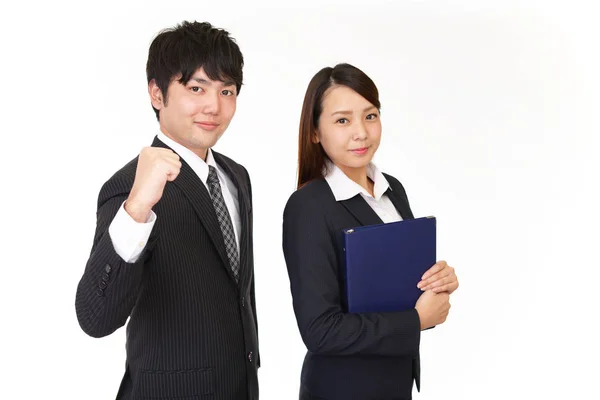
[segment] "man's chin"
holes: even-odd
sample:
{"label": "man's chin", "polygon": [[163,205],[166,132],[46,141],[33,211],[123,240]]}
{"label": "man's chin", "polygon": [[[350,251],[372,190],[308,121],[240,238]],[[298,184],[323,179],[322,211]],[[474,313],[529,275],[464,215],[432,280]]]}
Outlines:
{"label": "man's chin", "polygon": [[196,150],[207,149],[212,147],[217,144],[218,140],[220,139],[220,135],[202,135],[202,137],[197,137],[199,136],[193,137],[190,141],[190,146]]}

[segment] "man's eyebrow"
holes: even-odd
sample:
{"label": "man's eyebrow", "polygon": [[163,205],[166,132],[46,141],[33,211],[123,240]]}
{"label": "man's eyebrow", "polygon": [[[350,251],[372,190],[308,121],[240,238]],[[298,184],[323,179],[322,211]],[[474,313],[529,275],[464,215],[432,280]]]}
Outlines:
{"label": "man's eyebrow", "polygon": [[[211,85],[213,81],[210,81],[205,78],[201,77],[194,77],[190,80],[192,80],[198,83],[203,84]],[[236,84],[234,81],[230,80],[220,83],[222,87],[235,86]]]}
{"label": "man's eyebrow", "polygon": [[204,78],[200,77],[194,77],[190,80],[196,81],[198,83],[205,84],[209,84],[212,83],[208,80]]}

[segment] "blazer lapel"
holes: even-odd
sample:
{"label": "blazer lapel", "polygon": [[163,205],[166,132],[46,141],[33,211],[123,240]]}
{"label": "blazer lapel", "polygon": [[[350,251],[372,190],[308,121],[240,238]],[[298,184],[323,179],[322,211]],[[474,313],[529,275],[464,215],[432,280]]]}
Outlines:
{"label": "blazer lapel", "polygon": [[[210,195],[207,189],[200,179],[188,164],[181,158],[182,167],[178,176],[173,182],[181,191],[191,204],[197,215],[200,221],[207,231],[227,271],[231,278],[235,282],[228,258],[223,236]],[[152,145],[154,147],[170,148],[156,137]]]}
{"label": "blazer lapel", "polygon": [[389,187],[386,193],[404,220],[414,219],[414,217],[409,206],[408,201],[405,196],[402,196],[399,189],[393,190]]}
{"label": "blazer lapel", "polygon": [[[353,215],[362,225],[374,225],[384,223],[381,219],[362,197],[359,193],[357,195],[347,200],[341,202]],[[407,199],[402,188],[397,188],[393,191],[391,185],[385,193],[387,194],[392,203],[398,211],[401,216],[404,220],[414,219]],[[391,179],[387,178],[388,182],[391,182]]]}
{"label": "blazer lapel", "polygon": [[347,200],[344,200],[340,202],[362,225],[371,225],[382,224],[383,222],[380,218],[375,212],[362,197],[359,193],[353,197]]}
{"label": "blazer lapel", "polygon": [[250,197],[248,187],[245,182],[247,178],[242,172],[240,168],[232,166],[227,159],[217,152],[213,151],[213,155],[216,161],[223,169],[232,180],[238,191],[238,202],[240,211],[241,227],[241,231],[239,234],[240,246],[239,244],[240,254],[240,287],[244,287],[250,272],[248,265],[248,248],[250,231],[249,220],[251,210],[250,203]]}

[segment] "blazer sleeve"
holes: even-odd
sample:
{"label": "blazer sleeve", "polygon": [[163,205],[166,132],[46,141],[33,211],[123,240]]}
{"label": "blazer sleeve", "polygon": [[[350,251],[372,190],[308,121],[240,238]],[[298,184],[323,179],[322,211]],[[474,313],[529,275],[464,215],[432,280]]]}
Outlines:
{"label": "blazer sleeve", "polygon": [[393,313],[345,313],[341,307],[340,288],[336,252],[334,244],[335,233],[328,223],[323,206],[312,196],[300,196],[298,191],[292,195],[285,208],[283,220],[283,250],[289,276],[295,314],[301,336],[308,350],[314,354],[347,355],[417,356],[420,339],[420,321],[416,309]]}
{"label": "blazer sleeve", "polygon": [[[115,251],[109,233],[109,226],[123,202],[127,199],[130,186],[114,177],[104,185],[99,194],[96,229],[92,249],[83,274],[78,285],[76,294],[75,305],[78,321],[83,331],[93,337],[102,337],[110,334],[125,324],[135,304],[142,278],[143,266],[156,240],[156,224],[143,252],[135,263],[126,263]],[[120,187],[128,188],[120,191]]]}
{"label": "blazer sleeve", "polygon": [[[255,289],[255,281],[254,270],[252,274],[250,294],[251,298],[251,305],[253,313],[256,330],[257,340],[257,345],[259,348],[258,341],[258,324],[256,308]],[[244,168],[245,173],[247,178],[249,193],[249,200],[252,208],[252,190],[250,178],[248,171]],[[253,218],[251,214],[249,228],[250,245],[250,249],[253,249]],[[257,351],[257,366],[259,369],[261,364],[260,357],[260,351]],[[253,259],[251,264],[254,265]]]}

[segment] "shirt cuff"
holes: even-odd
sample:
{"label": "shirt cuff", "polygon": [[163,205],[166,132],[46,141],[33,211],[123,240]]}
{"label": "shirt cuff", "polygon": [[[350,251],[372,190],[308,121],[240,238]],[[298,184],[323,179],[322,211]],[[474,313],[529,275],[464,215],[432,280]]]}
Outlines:
{"label": "shirt cuff", "polygon": [[155,213],[151,211],[149,217],[145,223],[136,222],[127,212],[124,207],[125,202],[123,202],[109,227],[109,234],[116,253],[127,263],[134,263],[138,260],[146,245],[157,218]]}

